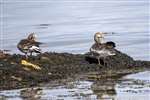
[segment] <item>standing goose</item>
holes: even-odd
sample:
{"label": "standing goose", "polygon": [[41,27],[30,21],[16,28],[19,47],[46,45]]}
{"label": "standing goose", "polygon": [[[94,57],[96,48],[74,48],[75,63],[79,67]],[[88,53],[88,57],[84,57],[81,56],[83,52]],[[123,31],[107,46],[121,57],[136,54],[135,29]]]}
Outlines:
{"label": "standing goose", "polygon": [[114,49],[115,47],[115,43],[111,41],[105,43],[103,42],[104,36],[102,36],[106,33],[101,32],[97,32],[96,34],[95,32],[94,38],[95,42],[90,49],[90,53],[98,59],[98,63],[100,66],[101,62],[100,64],[100,58],[103,58],[104,65],[105,67],[105,59],[107,56],[111,56],[116,55],[116,53]]}
{"label": "standing goose", "polygon": [[29,34],[29,35],[26,39],[22,39],[17,45],[17,47],[23,54],[24,52],[27,59],[28,56],[28,52],[31,56],[32,54],[33,53],[41,53],[41,49],[39,48],[40,44],[43,44],[41,42],[37,42],[36,40],[36,36],[35,33],[33,33]]}

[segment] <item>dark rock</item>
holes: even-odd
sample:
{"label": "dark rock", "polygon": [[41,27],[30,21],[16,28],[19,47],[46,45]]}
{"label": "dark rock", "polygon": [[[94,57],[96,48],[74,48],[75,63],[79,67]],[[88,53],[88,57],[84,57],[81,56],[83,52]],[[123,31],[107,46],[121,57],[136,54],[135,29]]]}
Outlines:
{"label": "dark rock", "polygon": [[[29,57],[28,59],[25,59],[25,56],[24,56],[17,54],[10,55],[6,57],[4,58],[6,59],[0,59],[0,90],[5,89],[28,87],[39,85],[41,83],[50,82],[55,80],[66,79],[71,77],[75,77],[77,75],[85,74],[93,72],[98,72],[100,76],[99,78],[108,78],[115,77],[118,75],[124,75],[140,71],[144,69],[149,69],[150,67],[150,62],[148,61],[134,61],[133,58],[132,58],[127,55],[116,50],[117,54],[114,56],[106,57],[105,62],[107,66],[102,66],[105,64],[99,65],[97,63],[97,59],[91,57],[88,53],[84,54],[75,54],[63,53],[47,52],[40,54],[36,56]],[[37,70],[29,66],[22,65],[21,62],[22,60],[26,60],[26,61],[39,66],[42,70]],[[89,75],[88,77],[93,77],[93,76]],[[94,74],[94,78],[97,78],[97,76],[95,76]],[[100,62],[103,62],[103,58],[102,61]]]}

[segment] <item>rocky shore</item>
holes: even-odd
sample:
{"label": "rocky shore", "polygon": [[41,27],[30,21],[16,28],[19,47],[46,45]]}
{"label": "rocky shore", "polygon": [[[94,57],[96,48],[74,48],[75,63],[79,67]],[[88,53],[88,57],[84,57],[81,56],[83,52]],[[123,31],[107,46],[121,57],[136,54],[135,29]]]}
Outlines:
{"label": "rocky shore", "polygon": [[65,83],[64,79],[74,79],[95,80],[100,80],[111,79],[112,77],[119,78],[125,75],[142,71],[149,70],[150,70],[150,61],[137,61],[132,58],[129,56],[117,50],[117,54],[114,56],[107,57],[105,60],[106,66],[102,66],[104,65],[103,59],[101,59],[101,65],[98,65],[97,59],[96,59],[92,57],[88,53],[84,54],[75,54],[63,53],[47,52],[34,56],[30,57],[27,59],[24,58],[26,57],[19,54],[12,54],[14,55],[8,54],[0,54],[1,55],[0,60],[0,90],[12,89],[19,88],[35,86],[37,86],[44,83],[54,83],[54,81],[59,83],[62,79]]}

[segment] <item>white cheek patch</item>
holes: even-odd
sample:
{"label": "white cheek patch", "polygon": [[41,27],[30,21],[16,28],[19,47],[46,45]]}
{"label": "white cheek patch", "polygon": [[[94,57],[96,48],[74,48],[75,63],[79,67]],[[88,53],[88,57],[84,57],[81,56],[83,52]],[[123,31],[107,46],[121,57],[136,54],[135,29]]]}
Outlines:
{"label": "white cheek patch", "polygon": [[98,38],[95,40],[99,43],[103,43],[104,39],[103,41],[103,38]]}

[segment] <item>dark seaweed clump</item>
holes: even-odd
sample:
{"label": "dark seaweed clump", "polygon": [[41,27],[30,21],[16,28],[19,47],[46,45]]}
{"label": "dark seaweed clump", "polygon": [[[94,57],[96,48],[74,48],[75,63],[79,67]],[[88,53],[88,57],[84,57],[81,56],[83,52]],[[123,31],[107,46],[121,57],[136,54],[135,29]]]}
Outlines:
{"label": "dark seaweed clump", "polygon": [[[116,50],[117,51],[117,55],[108,57],[105,59],[106,66],[102,66],[104,65],[104,62],[102,58],[101,61],[101,65],[97,65],[97,59],[92,57],[91,57],[89,53],[83,54],[76,54],[64,53],[46,52],[36,56],[29,57],[27,60],[29,62],[37,65],[41,67],[41,70],[37,70],[29,66],[26,66],[21,64],[21,60],[25,59],[25,57],[21,55],[17,54],[12,54],[14,55],[7,54],[7,56],[3,58],[0,58],[0,90],[5,89],[28,87],[39,85],[41,83],[45,83],[50,82],[55,80],[66,79],[71,77],[73,78],[77,76],[77,75],[81,75],[93,72],[99,72],[100,76],[104,76],[108,78],[107,76],[111,76],[110,77],[121,74],[123,75],[127,73],[130,73],[135,72],[138,70],[149,69],[150,65],[150,61],[136,61],[132,58],[127,55]],[[110,73],[110,70],[112,74],[107,74]]]}

